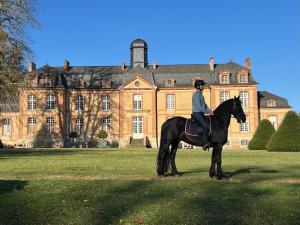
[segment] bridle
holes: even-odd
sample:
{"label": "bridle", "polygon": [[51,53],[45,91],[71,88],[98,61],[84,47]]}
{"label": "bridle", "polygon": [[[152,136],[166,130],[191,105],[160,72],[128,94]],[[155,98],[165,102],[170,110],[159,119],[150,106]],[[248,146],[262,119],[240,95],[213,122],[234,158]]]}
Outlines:
{"label": "bridle", "polygon": [[234,117],[240,121],[242,121],[241,117],[243,113],[241,112],[236,112],[238,111],[237,108],[236,103],[233,99],[233,105],[234,103],[233,109],[233,113],[232,113]]}

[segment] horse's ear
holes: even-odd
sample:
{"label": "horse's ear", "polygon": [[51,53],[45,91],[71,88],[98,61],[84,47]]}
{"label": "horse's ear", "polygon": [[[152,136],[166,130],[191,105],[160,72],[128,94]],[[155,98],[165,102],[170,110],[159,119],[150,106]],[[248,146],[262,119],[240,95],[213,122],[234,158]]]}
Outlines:
{"label": "horse's ear", "polygon": [[234,96],[234,100],[236,100],[236,96]]}
{"label": "horse's ear", "polygon": [[236,98],[239,100],[240,100],[240,95]]}

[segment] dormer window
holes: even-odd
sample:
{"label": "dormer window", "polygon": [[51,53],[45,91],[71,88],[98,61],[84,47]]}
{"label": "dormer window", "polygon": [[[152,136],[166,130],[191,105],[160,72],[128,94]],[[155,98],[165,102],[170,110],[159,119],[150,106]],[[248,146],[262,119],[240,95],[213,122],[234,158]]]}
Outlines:
{"label": "dormer window", "polygon": [[166,78],[164,82],[166,87],[174,87],[176,83],[176,80],[172,78],[168,78],[167,80]]}
{"label": "dormer window", "polygon": [[277,106],[277,102],[273,100],[271,100],[267,102],[267,106],[270,107],[276,107]]}
{"label": "dormer window", "polygon": [[219,74],[219,79],[221,84],[229,84],[230,82],[230,73],[226,71],[223,72]]}
{"label": "dormer window", "polygon": [[112,84],[112,81],[110,80],[102,80],[102,88],[111,88]]}
{"label": "dormer window", "polygon": [[240,75],[239,80],[240,83],[248,83],[248,80],[246,75]]}
{"label": "dormer window", "polygon": [[47,82],[47,86],[50,87],[54,87],[54,79],[52,78],[48,78]]}

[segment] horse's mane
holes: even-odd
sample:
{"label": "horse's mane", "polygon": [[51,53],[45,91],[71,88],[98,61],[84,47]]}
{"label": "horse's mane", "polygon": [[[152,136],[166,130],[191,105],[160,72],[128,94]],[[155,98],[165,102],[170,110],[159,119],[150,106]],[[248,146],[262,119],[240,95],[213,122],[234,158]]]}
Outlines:
{"label": "horse's mane", "polygon": [[234,99],[230,99],[228,100],[227,100],[223,102],[214,110],[214,114],[219,114],[219,113],[223,114],[223,112],[227,110],[231,107],[233,100]]}

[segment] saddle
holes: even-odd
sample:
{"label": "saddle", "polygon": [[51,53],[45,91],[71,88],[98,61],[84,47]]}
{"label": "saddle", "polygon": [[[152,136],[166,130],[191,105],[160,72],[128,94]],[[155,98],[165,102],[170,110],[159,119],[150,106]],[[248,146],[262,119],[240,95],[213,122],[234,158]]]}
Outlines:
{"label": "saddle", "polygon": [[[199,126],[195,119],[194,119],[193,115],[191,115],[191,119],[187,119],[186,121],[185,128],[185,134],[189,136],[198,137],[202,137],[203,128]],[[211,132],[211,120],[209,116],[205,116],[205,120],[208,126],[209,131],[209,135]]]}

